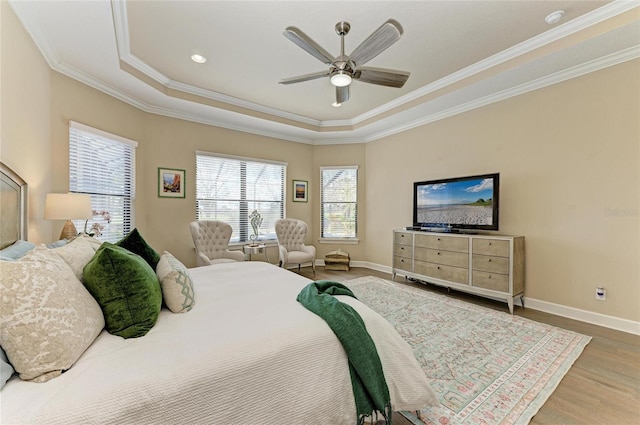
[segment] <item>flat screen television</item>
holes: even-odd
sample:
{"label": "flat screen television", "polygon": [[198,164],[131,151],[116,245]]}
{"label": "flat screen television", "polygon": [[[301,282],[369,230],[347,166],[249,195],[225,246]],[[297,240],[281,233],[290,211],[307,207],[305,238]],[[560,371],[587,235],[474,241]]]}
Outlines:
{"label": "flat screen television", "polygon": [[422,230],[462,232],[466,230],[499,230],[499,173],[416,182],[415,181],[413,196],[413,226]]}

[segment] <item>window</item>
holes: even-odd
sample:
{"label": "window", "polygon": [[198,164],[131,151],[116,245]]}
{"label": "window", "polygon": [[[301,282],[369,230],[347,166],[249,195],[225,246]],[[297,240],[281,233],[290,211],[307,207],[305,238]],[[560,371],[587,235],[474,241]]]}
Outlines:
{"label": "window", "polygon": [[263,219],[259,229],[258,240],[275,240],[275,222],[285,216],[285,185],[286,163],[228,156],[198,151],[196,155],[196,219],[201,220],[219,220],[230,224],[233,229],[231,242],[238,243],[249,242],[249,236],[253,234],[249,216],[256,209]]}
{"label": "window", "polygon": [[350,166],[346,167],[320,167],[321,179],[321,238],[329,238],[355,239],[357,235],[357,166]]}
{"label": "window", "polygon": [[[102,241],[116,242],[130,232],[135,226],[134,204],[135,198],[135,153],[137,142],[104,132],[72,121],[69,132],[69,191],[91,195],[92,209],[98,213],[94,218],[89,220],[87,232],[93,223],[104,227],[98,237]],[[77,230],[84,231],[86,222],[82,220],[74,220]],[[102,212],[109,212],[110,222],[107,222]]]}

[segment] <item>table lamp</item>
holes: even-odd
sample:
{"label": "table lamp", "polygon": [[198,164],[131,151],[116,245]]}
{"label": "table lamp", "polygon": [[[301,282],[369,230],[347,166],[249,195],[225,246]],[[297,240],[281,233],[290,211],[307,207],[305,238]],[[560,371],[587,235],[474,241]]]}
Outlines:
{"label": "table lamp", "polygon": [[71,193],[50,193],[46,195],[44,218],[50,220],[67,220],[60,235],[60,239],[70,239],[74,237],[78,234],[77,230],[71,219],[80,219],[87,220],[93,217],[93,213],[91,205],[91,199],[90,195]]}

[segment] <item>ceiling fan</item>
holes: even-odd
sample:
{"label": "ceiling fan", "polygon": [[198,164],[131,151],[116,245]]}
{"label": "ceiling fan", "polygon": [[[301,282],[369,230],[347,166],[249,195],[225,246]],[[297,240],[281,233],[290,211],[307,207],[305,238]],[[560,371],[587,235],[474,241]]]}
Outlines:
{"label": "ceiling fan", "polygon": [[288,78],[280,81],[280,84],[292,84],[330,76],[330,83],[336,87],[336,106],[349,100],[350,93],[350,85],[353,80],[357,80],[367,83],[391,87],[402,88],[411,73],[400,71],[362,66],[399,40],[402,34],[402,28],[399,23],[394,20],[388,20],[359,45],[348,57],[344,53],[344,39],[350,29],[350,24],[344,21],[338,22],[335,26],[335,30],[341,39],[340,56],[334,57],[296,27],[287,27],[283,34],[288,39],[319,60],[329,66],[329,70]]}

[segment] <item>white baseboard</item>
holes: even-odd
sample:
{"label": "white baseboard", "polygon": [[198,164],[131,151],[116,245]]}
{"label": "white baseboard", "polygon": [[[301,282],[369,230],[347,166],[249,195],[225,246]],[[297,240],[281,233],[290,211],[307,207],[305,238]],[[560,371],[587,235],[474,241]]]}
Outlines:
{"label": "white baseboard", "polygon": [[[551,314],[592,324],[636,335],[640,335],[640,322],[630,320],[579,309],[571,307],[526,297],[524,297],[525,303],[525,307]],[[392,267],[364,261],[351,261],[350,267],[360,267],[374,270],[385,273],[392,273]],[[316,264],[320,265],[324,265],[324,261],[317,261]]]}
{"label": "white baseboard", "polygon": [[525,307],[540,311],[592,324],[608,328],[633,334],[640,335],[640,322],[630,320],[579,309],[536,299],[525,297]]}

